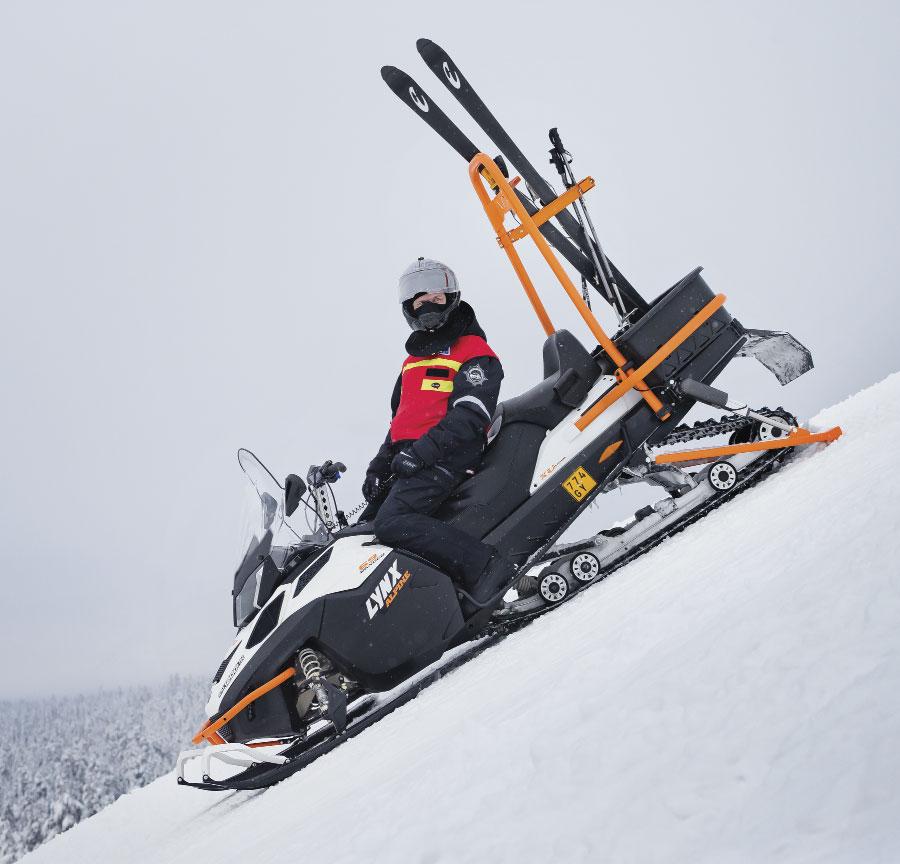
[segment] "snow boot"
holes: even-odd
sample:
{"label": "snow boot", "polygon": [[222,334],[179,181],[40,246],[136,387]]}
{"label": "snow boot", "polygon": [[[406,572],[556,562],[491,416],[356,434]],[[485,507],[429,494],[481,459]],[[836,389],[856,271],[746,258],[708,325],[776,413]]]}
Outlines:
{"label": "snow boot", "polygon": [[516,566],[500,552],[495,550],[482,572],[473,580],[466,579],[464,587],[475,603],[464,596],[461,600],[461,607],[464,618],[468,619],[486,608],[491,612],[496,603],[491,603],[489,608],[479,604],[486,604],[494,598],[498,601],[502,598],[501,590],[510,585],[515,576]]}

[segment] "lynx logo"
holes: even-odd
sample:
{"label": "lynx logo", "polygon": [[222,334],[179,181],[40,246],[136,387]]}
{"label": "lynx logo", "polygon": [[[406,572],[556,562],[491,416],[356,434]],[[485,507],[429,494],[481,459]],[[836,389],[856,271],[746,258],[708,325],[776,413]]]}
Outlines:
{"label": "lynx logo", "polygon": [[410,86],[409,89],[409,95],[414,105],[420,109],[423,113],[427,113],[429,110],[429,105],[425,98],[416,91],[414,87]]}
{"label": "lynx logo", "polygon": [[381,609],[389,607],[400,591],[411,577],[411,573],[407,570],[400,572],[397,567],[397,559],[393,563],[366,602],[367,609],[370,621]]}
{"label": "lynx logo", "polygon": [[446,77],[450,84],[456,89],[460,89],[461,83],[458,75],[456,72],[452,71],[448,63],[444,60],[443,66],[443,70]]}

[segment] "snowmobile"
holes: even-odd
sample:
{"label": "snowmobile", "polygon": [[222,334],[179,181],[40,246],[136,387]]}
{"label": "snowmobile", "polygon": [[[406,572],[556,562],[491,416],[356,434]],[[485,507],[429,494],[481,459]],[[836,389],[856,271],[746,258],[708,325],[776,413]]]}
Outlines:
{"label": "snowmobile", "polygon": [[[813,367],[810,352],[788,332],[746,329],[725,307],[725,295],[713,293],[697,268],[648,303],[605,254],[583,198],[595,183],[590,177],[577,181],[557,128],[550,131],[550,158],[565,188],[559,195],[526,159],[445,51],[424,38],[417,45],[427,64],[502,152],[495,160],[479,150],[408,75],[393,66],[381,69],[387,85],[467,161],[470,181],[546,335],[542,378],[529,391],[499,404],[489,429],[482,464],[439,509],[438,516],[499,549],[519,567],[515,583],[483,608],[464,616],[463,592],[429,560],[379,542],[370,523],[349,525],[332,491],[345,467],[337,461],[311,467],[305,481],[291,473],[282,484],[246,449],[238,457],[259,501],[259,522],[234,577],[233,610],[237,635],[214,676],[205,724],[192,743],[207,745],[178,756],[178,783],[209,790],[262,788],[283,779],[374,723],[451,670],[545,612],[555,608],[776,469],[796,447],[836,440],[840,428],[811,433],[784,409],[753,408],[711,385],[736,356],[755,356],[785,385]],[[565,530],[603,492],[634,482],[648,484],[664,496],[628,521],[575,544],[555,545]],[[570,332],[554,326],[515,245],[530,239],[597,342],[588,348]],[[608,335],[591,308],[591,290],[608,302],[618,316],[616,333]],[[685,415],[698,403],[725,414],[684,425]],[[307,534],[299,533],[290,521],[298,511],[314,515]],[[580,292],[554,252],[581,275]],[[509,163],[521,176],[509,177]]]}

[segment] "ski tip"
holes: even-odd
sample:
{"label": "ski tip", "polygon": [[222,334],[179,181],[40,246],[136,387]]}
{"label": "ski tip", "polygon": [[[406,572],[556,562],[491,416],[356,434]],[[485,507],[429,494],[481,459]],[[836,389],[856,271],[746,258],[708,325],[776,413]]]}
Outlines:
{"label": "ski tip", "polygon": [[381,76],[385,82],[389,82],[389,79],[395,76],[395,74],[400,71],[396,67],[388,65],[384,65],[386,66],[382,66],[380,72]]}
{"label": "ski tip", "polygon": [[438,53],[443,53],[439,46],[431,40],[423,37],[417,40],[416,45],[418,52],[427,60],[430,54],[432,56]]}

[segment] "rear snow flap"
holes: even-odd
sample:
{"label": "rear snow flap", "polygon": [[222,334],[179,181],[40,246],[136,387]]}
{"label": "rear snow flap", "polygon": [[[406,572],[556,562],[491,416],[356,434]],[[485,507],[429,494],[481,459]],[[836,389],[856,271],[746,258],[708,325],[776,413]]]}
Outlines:
{"label": "rear snow flap", "polygon": [[810,351],[788,332],[782,331],[756,330],[745,328],[749,338],[737,355],[754,357],[775,375],[780,384],[785,385],[813,368],[813,359]]}

